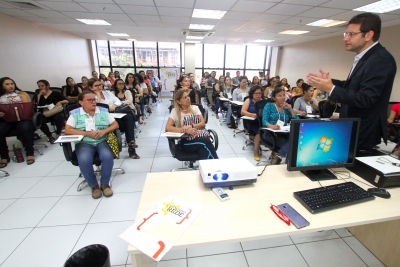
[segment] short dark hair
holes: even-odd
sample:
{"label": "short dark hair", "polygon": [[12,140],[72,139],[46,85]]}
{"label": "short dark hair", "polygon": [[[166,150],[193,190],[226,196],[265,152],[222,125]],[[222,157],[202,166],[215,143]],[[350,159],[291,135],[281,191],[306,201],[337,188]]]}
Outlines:
{"label": "short dark hair", "polygon": [[314,88],[312,86],[306,83],[303,83],[302,85],[303,93],[307,91],[311,88]]}
{"label": "short dark hair", "polygon": [[281,87],[275,87],[271,94],[271,97],[274,98],[275,98],[276,94],[280,93],[281,92],[285,92],[285,90]]}
{"label": "short dark hair", "polygon": [[255,85],[251,87],[248,94],[249,94],[249,98],[252,99],[253,99],[254,92],[255,93],[257,90],[261,90],[262,93],[262,87],[258,85]]}
{"label": "short dark hair", "polygon": [[360,24],[360,30],[364,36],[366,32],[373,31],[374,33],[373,38],[372,38],[374,42],[378,41],[380,36],[381,28],[381,20],[379,16],[375,14],[371,13],[364,13],[354,16],[348,23],[348,25],[353,24]]}
{"label": "short dark hair", "polygon": [[240,83],[243,79],[246,79],[248,82],[248,80],[247,76],[240,76],[238,79]]}
{"label": "short dark hair", "polygon": [[138,72],[139,74],[143,72],[144,73],[145,73],[144,70],[141,70]]}
{"label": "short dark hair", "polygon": [[302,81],[304,82],[304,80],[300,78],[300,79],[297,80],[296,83],[297,84]]}
{"label": "short dark hair", "polygon": [[133,75],[139,79],[139,83],[143,83],[144,82],[144,78],[139,74],[137,73]]}
{"label": "short dark hair", "polygon": [[86,94],[90,94],[94,95],[95,94],[91,91],[87,91],[80,93],[78,96],[78,101],[83,101],[84,98]]}

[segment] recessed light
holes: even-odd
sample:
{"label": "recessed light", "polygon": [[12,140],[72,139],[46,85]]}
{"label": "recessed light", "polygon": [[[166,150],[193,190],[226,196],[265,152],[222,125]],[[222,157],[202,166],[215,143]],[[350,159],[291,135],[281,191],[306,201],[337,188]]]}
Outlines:
{"label": "recessed light", "polygon": [[216,25],[211,25],[197,24],[190,24],[189,29],[205,30],[210,30]]}
{"label": "recessed light", "polygon": [[322,19],[308,24],[306,25],[310,26],[329,27],[335,26],[341,24],[345,23],[348,21],[336,20],[326,19]]}
{"label": "recessed light", "polygon": [[273,40],[268,40],[262,39],[258,39],[253,42],[260,42],[269,43],[275,41]]}
{"label": "recessed light", "polygon": [[384,13],[392,11],[400,8],[400,1],[398,0],[383,0],[373,3],[369,4],[352,10],[357,11],[370,12],[377,13]]}
{"label": "recessed light", "polygon": [[200,43],[200,41],[188,40],[186,40],[185,43]]}
{"label": "recessed light", "polygon": [[111,24],[104,20],[87,19],[75,19],[77,20],[88,25],[111,25]]}
{"label": "recessed light", "polygon": [[107,33],[108,35],[116,37],[129,37],[129,35],[125,33]]}
{"label": "recessed light", "polygon": [[186,36],[186,39],[200,39],[200,40],[204,38],[205,37],[195,36]]}
{"label": "recessed light", "polygon": [[198,9],[194,9],[192,16],[194,18],[201,18],[216,19],[220,19],[224,16],[227,11],[214,10]]}
{"label": "recessed light", "polygon": [[279,32],[279,34],[283,34],[298,35],[307,33],[310,31],[300,31],[290,30],[286,30],[288,31]]}

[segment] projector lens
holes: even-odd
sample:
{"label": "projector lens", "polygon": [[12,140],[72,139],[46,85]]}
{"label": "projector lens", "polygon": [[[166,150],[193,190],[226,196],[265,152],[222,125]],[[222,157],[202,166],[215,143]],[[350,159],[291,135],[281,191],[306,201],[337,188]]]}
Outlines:
{"label": "projector lens", "polygon": [[221,181],[221,180],[223,181],[228,179],[229,175],[226,173],[217,173],[213,175],[213,179],[216,181]]}

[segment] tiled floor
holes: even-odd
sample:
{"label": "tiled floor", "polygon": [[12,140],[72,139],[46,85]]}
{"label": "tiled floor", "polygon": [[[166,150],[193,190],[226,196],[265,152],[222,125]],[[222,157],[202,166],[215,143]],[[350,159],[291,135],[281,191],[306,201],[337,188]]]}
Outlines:
{"label": "tiled floor", "polygon": [[[165,126],[168,114],[167,107],[170,102],[165,98],[153,111],[137,140],[139,147],[137,151],[142,158],[138,160],[127,158],[127,149],[124,148],[121,159],[115,161],[115,166],[120,166],[125,169],[126,174],[116,174],[113,179],[114,196],[110,198],[92,199],[90,189],[86,188],[80,192],[75,191],[82,178],[78,178],[79,169],[65,161],[61,147],[57,145],[49,145],[42,156],[36,154],[36,163],[28,166],[24,163],[11,163],[5,168],[12,176],[0,178],[0,266],[5,267],[35,266],[46,267],[62,266],[72,253],[87,245],[98,243],[106,245],[110,251],[112,266],[131,266],[131,261],[126,252],[127,244],[118,236],[134,222],[135,216],[147,172],[169,171],[174,168],[182,167],[181,163],[171,157],[166,138],[159,137]],[[336,229],[328,231],[270,239],[179,250],[169,252],[158,265],[164,267],[226,267],[299,266],[385,266],[345,229]],[[217,130],[220,144],[218,153],[221,158],[244,157],[254,163],[252,148],[242,149],[244,139],[240,135],[234,138],[231,130],[224,125],[222,127],[210,112],[208,127]],[[391,150],[392,145],[384,150]],[[10,138],[9,143],[15,142]]]}

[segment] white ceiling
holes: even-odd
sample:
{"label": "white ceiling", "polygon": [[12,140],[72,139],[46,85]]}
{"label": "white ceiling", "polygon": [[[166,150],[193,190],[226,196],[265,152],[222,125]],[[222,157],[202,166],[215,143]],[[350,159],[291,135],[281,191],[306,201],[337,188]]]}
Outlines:
{"label": "white ceiling", "polygon": [[[182,29],[188,29],[190,24],[209,24],[216,25],[212,30],[216,34],[203,39],[202,43],[231,44],[239,44],[250,43],[257,39],[269,39],[276,40],[268,45],[279,46],[315,40],[335,36],[340,36],[345,30],[347,26],[341,26],[326,28],[307,26],[305,24],[324,18],[346,20],[359,13],[351,10],[376,1],[374,0],[255,0],[250,1],[246,0],[50,0],[46,1],[18,0],[12,0],[6,1],[0,0],[0,13],[4,14],[88,39],[107,40],[119,40],[118,36],[113,38],[105,33],[109,32],[130,34],[130,38],[140,41],[184,42],[185,38],[181,33]],[[223,10],[228,11],[222,19],[218,20],[209,19],[191,18],[193,8]],[[380,14],[384,27],[400,24],[400,9],[384,14]],[[86,25],[76,20],[77,19],[103,19],[113,25],[105,26],[94,26]],[[41,7],[43,9],[22,9],[14,6],[9,2],[28,2]],[[285,30],[306,30],[311,32],[299,36],[283,35],[277,33]]]}

